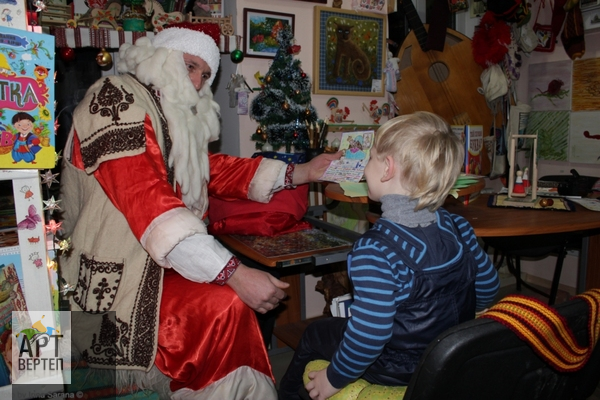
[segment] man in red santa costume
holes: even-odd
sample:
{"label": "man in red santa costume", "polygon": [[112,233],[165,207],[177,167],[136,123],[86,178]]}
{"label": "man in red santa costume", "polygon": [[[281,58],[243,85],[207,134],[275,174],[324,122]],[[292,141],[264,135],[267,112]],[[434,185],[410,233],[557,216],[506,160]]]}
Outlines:
{"label": "man in red santa costume", "polygon": [[120,49],[117,67],[120,75],[101,78],[89,90],[74,112],[73,126],[65,148],[61,184],[61,196],[64,212],[63,231],[72,241],[71,251],[61,257],[61,270],[66,281],[75,286],[71,301],[73,323],[74,343],[91,367],[156,373],[170,378],[171,398],[209,399],[276,399],[273,377],[254,311],[264,313],[275,308],[284,297],[287,285],[269,274],[245,266],[207,232],[202,219],[208,207],[208,194],[225,199],[249,199],[267,203],[275,191],[318,180],[335,155],[322,155],[305,164],[287,165],[281,161],[259,158],[243,159],[220,154],[208,155],[207,145],[219,136],[219,109],[210,88],[219,67],[219,27],[215,24],[184,24],[157,33],[153,40],[143,37],[133,45],[125,44]]}

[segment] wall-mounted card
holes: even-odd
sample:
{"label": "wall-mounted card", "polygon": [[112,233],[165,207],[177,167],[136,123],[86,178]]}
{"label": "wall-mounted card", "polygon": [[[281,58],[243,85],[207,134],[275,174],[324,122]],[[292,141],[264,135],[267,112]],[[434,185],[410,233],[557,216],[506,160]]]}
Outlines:
{"label": "wall-mounted card", "polygon": [[374,131],[362,131],[344,132],[341,138],[340,149],[343,153],[341,159],[333,161],[320,179],[324,181],[343,182],[359,182],[363,177],[365,167],[369,159],[371,149],[374,139]]}
{"label": "wall-mounted card", "polygon": [[0,27],[8,27],[18,29],[27,29],[27,18],[26,5],[25,0],[12,0],[8,1],[2,1],[0,7]]}

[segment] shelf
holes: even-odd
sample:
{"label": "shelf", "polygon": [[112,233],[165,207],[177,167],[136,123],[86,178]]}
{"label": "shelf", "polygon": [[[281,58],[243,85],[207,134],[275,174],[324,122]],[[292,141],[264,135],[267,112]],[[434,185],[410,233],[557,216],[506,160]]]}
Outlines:
{"label": "shelf", "polygon": [[[99,28],[97,29],[85,27],[70,28],[56,27],[44,27],[45,33],[49,33],[55,36],[55,46],[58,48],[66,47],[75,48],[90,47],[97,48],[116,49],[125,43],[133,44],[138,39],[145,36],[151,38],[155,35],[153,32],[146,31],[142,32],[118,31],[113,29]],[[238,48],[239,39],[237,35],[227,36],[221,35],[219,46],[221,53],[228,53]]]}

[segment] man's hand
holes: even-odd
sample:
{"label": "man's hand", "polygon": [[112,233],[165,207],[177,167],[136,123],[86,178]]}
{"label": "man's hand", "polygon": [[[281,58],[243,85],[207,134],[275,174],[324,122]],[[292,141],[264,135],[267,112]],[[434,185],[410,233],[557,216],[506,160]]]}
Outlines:
{"label": "man's hand", "polygon": [[327,369],[323,369],[319,371],[313,371],[308,374],[310,380],[305,386],[312,400],[325,400],[339,392],[341,390],[332,386],[329,381],[326,373]]}
{"label": "man's hand", "polygon": [[286,297],[286,293],[282,290],[289,287],[289,284],[281,281],[266,272],[248,267],[241,263],[234,273],[229,279],[227,283],[238,295],[242,301],[254,310],[260,313],[264,313],[277,307],[280,301]]}
{"label": "man's hand", "polygon": [[303,164],[298,164],[295,166],[292,184],[297,185],[318,181],[329,166],[332,161],[340,159],[342,155],[341,151],[334,153],[324,153]]}

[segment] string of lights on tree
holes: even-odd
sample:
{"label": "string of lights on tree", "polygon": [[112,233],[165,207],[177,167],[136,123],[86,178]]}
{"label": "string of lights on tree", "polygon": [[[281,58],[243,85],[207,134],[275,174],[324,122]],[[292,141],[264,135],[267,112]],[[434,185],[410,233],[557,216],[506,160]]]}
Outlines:
{"label": "string of lights on tree", "polygon": [[308,76],[301,68],[299,60],[293,57],[300,51],[300,46],[294,44],[294,38],[291,28],[287,26],[273,27],[279,47],[269,70],[264,77],[261,92],[252,100],[250,110],[250,117],[260,124],[251,138],[256,144],[256,149],[265,151],[270,150],[277,150],[285,146],[286,153],[290,153],[293,145],[295,151],[299,152],[309,147],[308,127],[316,125],[318,118],[317,113],[311,102],[311,83]]}

